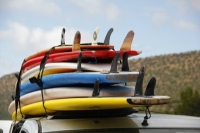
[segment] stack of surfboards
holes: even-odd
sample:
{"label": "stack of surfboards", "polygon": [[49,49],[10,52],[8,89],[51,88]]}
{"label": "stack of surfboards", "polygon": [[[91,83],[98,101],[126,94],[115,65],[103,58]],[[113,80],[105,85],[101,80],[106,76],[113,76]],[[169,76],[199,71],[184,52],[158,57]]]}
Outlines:
{"label": "stack of surfboards", "polygon": [[[66,45],[64,39],[65,28],[63,31],[61,37],[61,45],[53,47],[53,48],[40,51],[26,58],[23,62],[16,86],[16,94],[15,99],[10,105],[8,111],[12,115],[12,119],[21,119],[22,116],[26,117],[29,116],[38,116],[53,115],[59,111],[69,111],[73,112],[78,111],[112,110],[130,108],[136,106],[147,106],[161,104],[165,104],[169,102],[170,97],[166,96],[154,96],[153,92],[155,85],[155,77],[149,84],[149,89],[145,91],[146,97],[142,93],[142,87],[141,89],[144,73],[144,67],[140,71],[130,72],[128,64],[128,57],[136,56],[141,53],[141,51],[131,50],[131,46],[134,35],[133,31],[128,32],[119,51],[114,51],[114,46],[109,44],[110,36],[113,30],[111,27],[107,34],[104,43],[97,42],[97,36],[100,28],[96,28],[93,37],[92,43],[81,44],[81,35],[79,31],[75,33],[74,43],[71,45]],[[125,85],[128,82],[137,82],[135,87]]]}

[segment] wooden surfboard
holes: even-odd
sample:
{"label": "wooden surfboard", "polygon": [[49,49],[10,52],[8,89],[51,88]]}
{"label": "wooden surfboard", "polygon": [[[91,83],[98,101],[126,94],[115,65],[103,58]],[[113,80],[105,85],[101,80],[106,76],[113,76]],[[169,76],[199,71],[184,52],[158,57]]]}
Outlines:
{"label": "wooden surfboard", "polygon": [[[169,103],[171,97],[167,96],[152,96],[150,97],[110,97],[82,98],[71,98],[63,99],[49,100],[44,103],[46,110],[48,114],[52,114],[56,112],[57,111],[69,111],[88,110],[97,110],[112,109],[125,108],[141,106],[145,106],[158,105],[165,104]],[[38,102],[36,103],[30,104],[25,106],[21,108],[21,112],[25,115],[45,115],[45,113],[42,102]],[[21,116],[20,111],[18,108],[17,115],[17,119],[21,119]],[[12,115],[12,119],[14,120],[15,118],[15,111]]]}
{"label": "wooden surfboard", "polygon": [[[117,52],[118,51],[82,51],[82,62],[92,62],[92,61],[96,63],[100,63],[102,62],[107,63],[111,63],[113,59]],[[77,62],[78,56],[80,52],[79,51],[76,51],[72,52],[67,52],[57,53],[49,55],[49,58],[47,59],[47,63],[60,62],[73,62],[71,61]],[[40,64],[43,58],[43,56],[39,56],[41,57],[34,58],[24,63],[22,67],[23,71],[23,72],[28,70]],[[141,53],[141,51],[132,50],[129,50],[125,51],[120,51],[120,58],[122,57],[125,52],[127,52],[129,58],[130,57],[135,56]]]}
{"label": "wooden surfboard", "polygon": [[[64,73],[48,75],[43,77],[42,79],[43,85],[43,89],[49,88],[66,86],[75,85],[94,85],[94,84],[98,78],[99,81],[99,84],[116,84],[128,82],[135,82],[139,73],[140,72],[122,72],[116,73],[102,74],[99,72],[84,72],[82,73]],[[35,91],[40,90],[40,87],[35,83],[30,83],[29,81],[24,83],[20,86],[20,96],[22,96],[28,93],[34,92]]]}
{"label": "wooden surfboard", "polygon": [[[94,89],[93,90],[93,86],[82,87],[78,86],[77,87],[73,86],[69,86],[71,87],[66,87],[50,88],[43,90],[43,96],[45,101],[47,100],[51,100],[64,98],[87,97],[91,97]],[[99,97],[126,97],[133,96],[134,94],[134,87],[128,86],[105,86],[100,88]],[[20,98],[20,106],[22,107],[26,105],[42,101],[41,92],[40,90],[30,93],[29,93],[21,97]],[[15,101],[12,101],[8,109],[9,113],[12,114],[15,110]]]}
{"label": "wooden surfboard", "polygon": [[[62,73],[71,72],[75,72],[77,69],[77,63],[69,62],[65,62],[63,63],[49,63],[45,65],[45,70],[44,68],[43,76],[51,74]],[[111,66],[111,64],[107,63],[96,64],[82,63],[81,64],[81,69],[84,71],[91,71],[96,72],[109,71]],[[21,77],[21,84],[23,84],[23,83],[28,81],[30,77],[37,76],[38,72],[39,72],[40,66],[37,66],[27,71],[24,71],[24,72]],[[118,69],[120,66],[120,64],[118,64]]]}

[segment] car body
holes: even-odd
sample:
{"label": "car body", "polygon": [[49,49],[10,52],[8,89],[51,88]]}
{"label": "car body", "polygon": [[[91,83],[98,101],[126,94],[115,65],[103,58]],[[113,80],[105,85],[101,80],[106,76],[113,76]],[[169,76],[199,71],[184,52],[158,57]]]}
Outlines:
{"label": "car body", "polygon": [[0,120],[0,133],[9,133],[9,131],[11,127],[12,121],[10,120]]}
{"label": "car body", "polygon": [[[148,125],[144,126],[141,123],[143,122],[145,114],[135,113],[132,114],[127,116],[120,117],[100,118],[92,118],[70,119],[58,119],[36,118],[26,119],[23,123],[23,124],[20,128],[21,133],[66,133],[77,132],[81,133],[92,132],[108,132],[106,133],[113,132],[121,132],[147,133],[178,133],[176,132],[186,133],[190,132],[191,133],[199,133],[200,131],[200,118],[198,117],[186,116],[179,115],[159,114],[152,114],[151,118],[147,120]],[[11,121],[5,121],[5,125],[3,129],[3,133],[7,133],[10,129],[10,133],[14,133],[11,131],[14,129]]]}

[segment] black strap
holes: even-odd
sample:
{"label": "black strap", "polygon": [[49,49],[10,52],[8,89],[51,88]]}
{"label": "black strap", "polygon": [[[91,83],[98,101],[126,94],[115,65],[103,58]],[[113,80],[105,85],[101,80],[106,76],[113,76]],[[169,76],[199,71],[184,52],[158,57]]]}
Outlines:
{"label": "black strap", "polygon": [[[16,111],[15,118],[15,122],[17,119],[17,115],[18,103],[20,106],[20,91],[21,79],[22,71],[22,67],[25,61],[25,59],[22,63],[21,68],[19,74],[17,78],[18,79],[17,82],[16,88],[15,101],[15,113]],[[23,118],[23,115],[21,111],[21,105],[20,108],[20,112]]]}
{"label": "black strap", "polygon": [[62,46],[60,44],[59,46],[55,46],[50,49],[43,58],[40,64],[40,67],[39,72],[37,78],[35,77],[30,78],[29,80],[31,83],[35,83],[40,87],[42,99],[43,105],[44,111],[45,109],[46,116],[47,118],[48,114],[46,108],[44,104],[43,88],[43,84],[42,79],[45,66],[46,63],[49,57],[49,56],[55,48],[56,47]]}
{"label": "black strap", "polygon": [[[145,109],[146,116],[144,118],[143,122],[141,124],[144,126],[148,126],[147,118],[148,119],[152,118],[151,117],[151,113],[149,109],[149,106],[146,106],[146,111]],[[148,115],[149,113],[149,117]]]}
{"label": "black strap", "polygon": [[35,77],[30,78],[29,80],[31,83],[35,83],[40,87],[42,99],[43,107],[45,111],[46,115],[47,118],[48,116],[48,114],[46,108],[44,104],[45,103],[44,100],[43,88],[43,84],[42,79],[45,66],[47,61],[49,57],[49,56],[55,48],[56,47],[64,46],[62,44],[61,45],[55,46],[50,49],[45,55],[42,60],[40,64],[40,67],[39,72],[37,78]]}
{"label": "black strap", "polygon": [[[47,115],[46,109],[44,105],[43,90],[43,83],[42,81],[43,73],[45,66],[47,60],[49,56],[55,48],[55,47],[64,46],[65,44],[64,38],[65,30],[63,27],[61,38],[61,44],[57,46],[52,47],[47,53],[42,60],[40,64],[40,68],[37,78],[35,77],[33,77],[29,79],[31,83],[37,83],[41,90],[43,105],[44,108]],[[17,81],[16,89],[15,100],[15,113],[16,111],[15,118],[15,123],[17,120],[17,114],[18,104],[20,108],[20,112],[23,118],[22,110],[21,112],[20,97],[20,91],[21,79],[22,71],[22,67],[26,60],[24,58],[24,60],[21,66],[20,71],[18,75],[15,75],[18,80]]]}

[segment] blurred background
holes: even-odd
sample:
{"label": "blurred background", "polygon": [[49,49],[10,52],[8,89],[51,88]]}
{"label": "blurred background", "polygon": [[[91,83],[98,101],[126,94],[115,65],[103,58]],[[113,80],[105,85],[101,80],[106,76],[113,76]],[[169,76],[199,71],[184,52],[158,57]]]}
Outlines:
{"label": "blurred background", "polygon": [[154,76],[157,80],[157,85],[155,90],[157,95],[167,95],[171,96],[171,100],[170,104],[161,106],[152,106],[151,111],[157,113],[167,113],[200,116],[200,87],[200,10],[200,0],[156,0],[152,1],[146,0],[138,1],[134,0],[130,1],[114,0],[29,0],[25,1],[21,0],[0,0],[0,54],[0,115],[0,119],[10,119],[10,115],[6,112],[11,100],[11,96],[15,91],[14,85],[16,80],[13,74],[19,72],[21,64],[24,58],[42,49],[51,47],[60,44],[62,27],[66,29],[65,38],[66,44],[72,44],[76,31],[80,31],[81,35],[81,43],[92,41],[92,36],[95,28],[100,27],[98,38],[98,42],[103,42],[106,34],[110,28],[114,28],[110,41],[110,44],[115,46],[116,51],[119,49],[128,31],[133,30],[135,34],[131,49],[143,51],[140,55],[133,57],[129,59],[129,65],[132,71],[138,71],[143,64],[147,67],[144,82],[144,90],[150,77]]}

